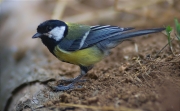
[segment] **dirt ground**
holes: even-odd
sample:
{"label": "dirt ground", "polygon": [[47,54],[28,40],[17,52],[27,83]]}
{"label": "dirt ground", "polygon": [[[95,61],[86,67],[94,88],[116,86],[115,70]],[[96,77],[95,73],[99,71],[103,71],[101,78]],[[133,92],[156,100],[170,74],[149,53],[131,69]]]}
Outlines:
{"label": "dirt ground", "polygon": [[[138,50],[137,54],[134,50],[134,43],[127,41],[123,43],[113,50],[111,55],[101,62],[96,65],[84,78],[88,81],[78,84],[83,86],[82,88],[63,92],[53,92],[51,88],[46,88],[41,90],[34,98],[39,104],[26,103],[27,101],[20,103],[18,105],[19,110],[23,108],[31,107],[32,109],[36,108],[39,110],[95,110],[111,110],[134,111],[134,110],[141,111],[179,111],[180,109],[180,57],[174,57],[168,49],[163,51],[158,57],[154,57],[164,44],[160,44],[159,41],[166,41],[162,34],[154,34],[146,38],[140,38],[136,40],[136,44],[138,44]],[[44,68],[51,70],[53,74],[56,74],[62,76],[75,77],[79,72],[77,67],[71,65],[59,62],[44,66]],[[55,60],[53,56],[49,61],[49,63]],[[56,84],[59,82],[50,82]],[[154,44],[148,44],[149,42]],[[61,78],[57,76],[59,80]]]}
{"label": "dirt ground", "polygon": [[[160,33],[156,33],[131,39],[132,40],[125,41],[111,51],[111,55],[95,65],[93,69],[89,71],[87,75],[82,79],[86,79],[86,81],[77,83],[76,86],[83,86],[80,88],[61,92],[56,92],[51,89],[51,86],[57,85],[62,78],[71,78],[76,77],[79,73],[79,67],[71,64],[61,62],[52,55],[49,52],[41,43],[41,41],[37,41],[36,43],[30,43],[26,45],[31,44],[28,52],[24,47],[12,54],[13,62],[11,65],[6,65],[8,60],[1,60],[4,65],[0,67],[4,69],[9,68],[1,73],[2,81],[7,77],[2,74],[14,72],[13,75],[22,73],[27,75],[18,76],[19,83],[13,82],[14,77],[10,75],[11,79],[10,84],[17,84],[11,90],[8,99],[3,99],[7,101],[5,105],[5,110],[14,111],[58,111],[90,111],[94,110],[109,111],[113,110],[114,111],[180,111],[180,56],[177,55],[180,54],[180,48],[179,41],[175,40],[172,41],[175,56],[173,55],[168,46],[162,50],[162,52],[158,53],[167,43],[167,38],[164,32]],[[173,16],[171,20],[154,20],[144,25],[139,23],[139,28],[142,29],[149,27],[158,27],[163,25],[161,24],[168,24],[173,25]],[[113,25],[117,25],[121,24],[126,27],[125,23],[120,23],[118,22],[120,18],[116,17],[116,20],[109,20],[98,23],[101,24],[110,23]],[[133,22],[132,21],[133,26],[138,26],[138,20]],[[180,10],[174,6],[170,12]],[[7,90],[2,90],[1,95],[6,95]],[[68,8],[67,10],[67,17],[71,14]],[[4,51],[3,57],[10,52]],[[86,23],[92,24],[97,22],[90,21]],[[110,6],[105,4],[96,9],[106,6]],[[97,7],[95,4],[95,0],[91,5]],[[151,16],[145,21],[152,20]],[[0,48],[4,48],[8,43],[5,44]],[[86,3],[82,0],[83,3],[87,5],[90,1]],[[4,86],[1,81],[1,89]],[[168,17],[168,14],[163,16]],[[11,86],[6,86],[6,89]],[[180,2],[174,1],[176,3]]]}

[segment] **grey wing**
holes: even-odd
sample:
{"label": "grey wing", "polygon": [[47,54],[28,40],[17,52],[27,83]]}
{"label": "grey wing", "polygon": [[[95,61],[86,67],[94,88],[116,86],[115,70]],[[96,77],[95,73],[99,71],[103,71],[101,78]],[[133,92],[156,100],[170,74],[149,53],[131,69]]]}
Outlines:
{"label": "grey wing", "polygon": [[105,25],[106,26],[95,25],[97,26],[92,26],[90,31],[89,31],[88,35],[83,37],[83,38],[77,40],[76,39],[68,50],[71,51],[73,51],[86,48],[92,46],[96,44],[96,45],[100,44],[102,44],[100,45],[105,44],[103,45],[104,47],[111,42],[110,39],[112,37],[117,36],[124,32],[135,28],[123,28],[115,26]]}
{"label": "grey wing", "polygon": [[[91,46],[94,45],[98,46],[101,49],[105,51],[108,49],[109,49],[113,48],[119,44],[123,41],[130,38],[134,37],[148,34],[153,33],[160,32],[166,29],[164,28],[157,28],[147,29],[132,31],[128,31],[133,29],[135,28],[122,28],[114,26],[106,25],[108,26],[92,26],[90,31],[86,39],[81,41],[81,42],[79,43],[84,45],[80,45],[79,49],[83,49]],[[73,44],[77,43],[79,42],[75,42]]]}
{"label": "grey wing", "polygon": [[65,49],[68,51],[74,51],[87,48],[88,47],[90,47],[94,45],[98,46],[101,49],[106,51],[106,49],[110,49],[116,46],[124,40],[127,39],[138,36],[142,35],[146,35],[147,34],[159,32],[164,30],[166,28],[160,28],[148,29],[133,31],[128,31],[133,29],[135,28],[123,28],[115,26],[105,25],[106,26],[95,25],[97,26],[92,26],[89,31],[84,34],[85,35],[73,41],[72,43],[72,40],[70,46],[68,41],[66,41],[69,46]]}

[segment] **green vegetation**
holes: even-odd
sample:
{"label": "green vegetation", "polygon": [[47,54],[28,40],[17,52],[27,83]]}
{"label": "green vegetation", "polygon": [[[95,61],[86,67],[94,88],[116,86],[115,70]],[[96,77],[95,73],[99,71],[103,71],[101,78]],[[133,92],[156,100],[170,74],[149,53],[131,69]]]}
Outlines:
{"label": "green vegetation", "polygon": [[175,23],[176,31],[176,36],[180,42],[180,24],[177,19],[175,19]]}
{"label": "green vegetation", "polygon": [[[173,29],[171,26],[167,26],[166,28],[166,32],[169,46],[171,51],[173,54],[173,55],[178,56],[180,55],[175,55],[173,52],[172,41],[173,41],[175,37],[171,37],[171,33]],[[179,42],[180,45],[180,24],[176,18],[174,19],[175,25],[175,32],[174,30],[175,35],[177,38]],[[171,40],[171,38],[172,38],[172,39]]]}
{"label": "green vegetation", "polygon": [[172,27],[171,26],[167,26],[166,28],[166,32],[168,40],[168,43],[171,49],[172,46],[171,39],[170,33],[171,35],[172,29]]}

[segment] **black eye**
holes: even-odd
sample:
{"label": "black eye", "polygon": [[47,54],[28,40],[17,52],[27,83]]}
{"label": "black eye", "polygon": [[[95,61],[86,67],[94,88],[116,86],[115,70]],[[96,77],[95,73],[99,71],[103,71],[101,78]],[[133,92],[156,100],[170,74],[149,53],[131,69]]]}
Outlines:
{"label": "black eye", "polygon": [[51,26],[47,26],[46,29],[48,31],[49,31],[53,28]]}

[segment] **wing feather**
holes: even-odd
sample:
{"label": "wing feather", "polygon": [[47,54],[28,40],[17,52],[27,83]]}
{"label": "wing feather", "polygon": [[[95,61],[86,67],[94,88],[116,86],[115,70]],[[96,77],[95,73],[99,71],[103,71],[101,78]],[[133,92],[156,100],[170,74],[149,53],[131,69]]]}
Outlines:
{"label": "wing feather", "polygon": [[[76,39],[70,40],[69,40],[65,38],[62,42],[61,40],[59,47],[67,51],[74,51],[86,48],[98,43],[104,40],[120,34],[126,31],[133,29],[134,28],[122,28],[120,27],[107,25],[103,26],[99,25],[95,25],[97,26],[92,26],[91,25],[90,30],[87,35],[86,35],[87,31],[80,35],[82,36]],[[85,37],[85,40],[84,37],[85,35],[88,37]],[[67,32],[70,33],[72,32]],[[72,34],[71,36],[73,36]],[[83,38],[84,40],[82,40]]]}

